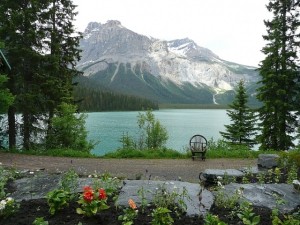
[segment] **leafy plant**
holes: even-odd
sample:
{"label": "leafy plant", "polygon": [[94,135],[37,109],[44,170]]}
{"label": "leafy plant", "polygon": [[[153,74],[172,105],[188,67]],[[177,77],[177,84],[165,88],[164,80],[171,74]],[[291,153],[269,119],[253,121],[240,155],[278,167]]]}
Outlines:
{"label": "leafy plant", "polygon": [[170,214],[172,212],[167,208],[161,207],[157,207],[159,208],[154,209],[151,214],[152,218],[151,224],[154,225],[171,225],[175,222],[174,221]]}
{"label": "leafy plant", "polygon": [[16,213],[19,208],[19,204],[12,198],[10,197],[8,197],[0,201],[0,217],[6,218],[10,216],[11,216]]}
{"label": "leafy plant", "polygon": [[248,225],[255,225],[259,224],[260,220],[260,216],[256,215],[253,212],[252,204],[248,202],[244,201],[240,206],[240,209],[237,215],[241,220],[242,220],[243,224]]}
{"label": "leafy plant", "polygon": [[75,193],[76,190],[78,186],[78,180],[79,176],[78,175],[75,171],[74,169],[70,169],[63,175],[61,180],[60,183],[61,188],[66,191],[71,193]]}
{"label": "leafy plant", "polygon": [[221,207],[227,209],[233,209],[238,203],[238,202],[242,195],[242,190],[240,189],[236,190],[236,191],[233,195],[229,195],[224,192],[224,190],[221,190],[221,189],[217,191],[215,198],[215,203],[217,207]]}
{"label": "leafy plant", "polygon": [[51,215],[53,215],[58,211],[62,209],[66,206],[68,206],[68,202],[70,201],[70,192],[66,191],[62,189],[55,189],[57,190],[50,191],[47,195],[47,202],[50,208],[49,210]]}
{"label": "leafy plant", "polygon": [[64,148],[68,148],[76,150],[85,152],[89,152],[93,148],[94,144],[88,141],[87,140],[87,132],[85,128],[85,123],[86,115],[82,114],[76,115],[77,108],[73,105],[65,103],[62,103],[59,107],[51,121],[52,127],[49,132],[47,139],[47,148],[58,148],[56,147]]}
{"label": "leafy plant", "polygon": [[117,177],[113,177],[108,173],[104,173],[100,175],[94,174],[94,177],[96,177],[99,179],[95,179],[93,183],[93,187],[94,189],[98,189],[102,188],[105,189],[106,195],[110,197],[112,197],[117,194],[120,187],[121,181]]}
{"label": "leafy plant", "polygon": [[187,190],[184,188],[182,192],[180,193],[178,188],[175,185],[172,191],[168,191],[165,184],[163,184],[157,189],[154,195],[153,203],[156,208],[166,208],[171,210],[176,213],[177,216],[179,216],[184,212],[186,211],[187,207],[185,202],[184,199],[188,197]]}
{"label": "leafy plant", "polygon": [[154,115],[151,110],[149,110],[144,113],[146,114],[139,113],[138,118],[138,125],[140,129],[140,140],[139,144],[142,150],[145,146],[148,149],[157,149],[162,148],[168,139],[168,134],[166,128],[163,126],[161,124],[158,120],[156,120]]}
{"label": "leafy plant", "polygon": [[45,221],[43,217],[39,217],[35,219],[32,224],[35,225],[47,225],[50,223],[47,221]]}
{"label": "leafy plant", "polygon": [[145,195],[145,191],[143,186],[142,185],[141,189],[138,190],[138,195],[141,201],[141,204],[142,212],[144,212],[146,207],[147,207],[148,203],[146,198]]}
{"label": "leafy plant", "polygon": [[294,180],[297,180],[298,176],[297,171],[298,173],[298,168],[296,164],[294,164],[296,163],[292,164],[289,170],[287,178],[287,182],[288,184],[292,184]]}
{"label": "leafy plant", "polygon": [[84,190],[84,191],[79,200],[78,203],[81,207],[82,208],[77,208],[76,211],[78,214],[82,214],[88,216],[88,217],[93,216],[97,214],[97,212],[108,209],[109,207],[107,204],[107,195],[104,189],[101,188],[96,191],[95,191],[90,187],[85,185]]}
{"label": "leafy plant", "polygon": [[135,203],[132,199],[129,199],[128,201],[129,207],[123,210],[123,215],[120,215],[118,218],[118,220],[122,221],[122,225],[130,225],[134,224],[134,219],[137,217],[138,213],[137,207]]}
{"label": "leafy plant", "polygon": [[218,218],[218,216],[210,214],[209,212],[204,219],[205,223],[203,224],[208,225],[228,225],[224,222],[219,220],[221,219]]}

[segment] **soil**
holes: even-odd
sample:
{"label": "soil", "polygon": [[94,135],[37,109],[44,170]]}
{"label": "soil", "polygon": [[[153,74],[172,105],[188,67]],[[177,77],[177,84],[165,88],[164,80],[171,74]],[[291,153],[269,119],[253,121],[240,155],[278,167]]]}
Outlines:
{"label": "soil", "polygon": [[[50,225],[76,225],[80,222],[84,225],[121,225],[121,221],[118,221],[118,216],[122,214],[122,210],[118,209],[110,201],[110,208],[99,213],[96,216],[88,218],[81,215],[76,214],[76,209],[79,205],[75,202],[71,202],[69,206],[58,212],[53,217],[49,213],[49,208],[45,199],[39,199],[37,200],[22,201],[20,205],[20,209],[15,216],[5,219],[0,220],[0,225],[30,225],[38,217],[44,217],[44,220],[49,222]],[[222,221],[228,224],[233,225],[241,224],[240,219],[235,216],[232,216],[232,211],[223,208],[221,209],[214,206],[213,207],[210,212],[218,216]],[[204,224],[203,218],[182,216],[179,218],[173,214],[174,221],[174,225],[199,225]],[[271,225],[270,214],[271,216],[271,210],[261,207],[254,207],[254,212],[256,215],[260,215],[261,220],[259,224],[262,225]],[[148,208],[144,213],[140,212],[134,223],[138,225],[147,225],[151,224],[151,208]]]}
{"label": "soil", "polygon": [[[199,182],[198,177],[199,173],[207,168],[221,169],[238,168],[250,166],[255,166],[257,160],[209,159],[205,161],[179,160],[139,160],[117,159],[81,159],[57,157],[51,157],[31,156],[3,153],[0,152],[0,161],[2,165],[22,169],[34,170],[41,169],[47,172],[67,171],[72,166],[79,174],[84,175],[90,174],[95,171],[107,171],[116,176],[121,175],[128,178],[134,178],[139,172],[142,173],[145,169],[160,178],[169,179],[180,176],[185,181],[192,181]],[[81,222],[84,225],[93,225],[97,224],[108,225],[122,225],[118,220],[118,216],[122,214],[122,210],[115,207],[112,201],[108,202],[110,208],[97,214],[96,216],[89,218],[77,214],[75,209],[79,206],[76,201],[70,202],[69,206],[51,216],[49,212],[49,208],[45,198],[20,202],[20,209],[14,216],[4,219],[0,219],[0,225],[31,225],[34,220],[39,217],[44,217],[45,221],[48,221],[50,225],[77,225]],[[233,211],[216,207],[214,204],[210,211],[212,214],[217,215],[219,219],[230,225],[242,224]],[[179,218],[173,215],[175,225],[181,225],[185,224],[190,225],[199,225],[204,224],[203,218],[182,216]],[[260,225],[271,225],[272,223],[270,218],[271,210],[263,207],[254,207],[254,213],[260,216]],[[147,225],[151,224],[151,208],[148,208],[144,213],[140,212],[134,223],[140,225]]]}
{"label": "soil", "polygon": [[58,173],[67,171],[72,167],[79,175],[84,176],[95,173],[100,174],[107,172],[113,176],[130,179],[141,179],[143,174],[151,175],[152,179],[156,178],[158,180],[180,180],[188,182],[199,183],[199,173],[204,171],[206,169],[239,169],[243,167],[257,166],[257,159],[207,159],[203,161],[199,159],[191,160],[193,159],[113,159],[91,158],[80,158],[58,157],[39,156],[5,153],[0,151],[0,162],[3,166],[12,167],[21,170],[29,170],[33,171],[38,170],[43,170],[49,173]]}

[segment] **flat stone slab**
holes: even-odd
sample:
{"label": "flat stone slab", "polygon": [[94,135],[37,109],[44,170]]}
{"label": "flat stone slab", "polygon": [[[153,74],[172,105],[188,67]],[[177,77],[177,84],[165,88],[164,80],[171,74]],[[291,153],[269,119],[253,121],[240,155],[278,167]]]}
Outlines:
{"label": "flat stone slab", "polygon": [[176,193],[181,194],[185,188],[189,197],[184,199],[184,201],[187,206],[187,215],[190,216],[206,215],[206,214],[210,209],[213,203],[214,199],[212,193],[204,188],[201,194],[201,201],[199,200],[200,196],[199,195],[201,188],[199,184],[185,182],[175,181],[167,181],[129,180],[125,180],[123,188],[122,188],[117,201],[116,204],[124,207],[128,207],[128,199],[133,199],[139,207],[141,204],[141,199],[138,193],[142,188],[146,199],[148,203],[152,202],[156,192],[159,188],[163,186],[169,192],[175,191]]}
{"label": "flat stone slab", "polygon": [[213,184],[217,182],[218,178],[219,178],[223,179],[225,176],[232,180],[232,178],[235,182],[235,179],[244,177],[244,173],[239,170],[235,169],[207,169],[202,173],[200,173],[199,178],[201,180],[203,180],[207,183]]}
{"label": "flat stone slab", "polygon": [[10,196],[14,198],[17,201],[45,198],[48,192],[49,192],[57,188],[59,182],[61,178],[61,175],[47,174],[39,174],[37,175],[32,175],[32,177],[28,177],[15,180],[13,183],[13,187],[15,190]]}
{"label": "flat stone slab", "polygon": [[278,206],[281,213],[289,213],[294,210],[300,205],[300,192],[294,189],[293,185],[289,184],[244,184],[230,183],[232,184],[225,185],[223,190],[229,195],[235,194],[237,189],[243,188],[243,193],[241,201],[245,200],[252,203],[253,205],[266,207],[272,209],[277,208],[276,201],[277,199],[284,200],[284,204]]}

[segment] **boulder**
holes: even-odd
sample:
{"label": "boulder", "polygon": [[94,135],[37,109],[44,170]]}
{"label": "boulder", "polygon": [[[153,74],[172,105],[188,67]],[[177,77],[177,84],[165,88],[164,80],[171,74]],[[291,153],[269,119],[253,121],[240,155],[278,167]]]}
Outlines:
{"label": "boulder", "polygon": [[[153,200],[156,192],[160,187],[164,187],[169,193],[174,191],[179,194],[185,189],[187,190],[188,197],[184,197],[184,201],[187,206],[187,216],[198,216],[200,215],[205,216],[210,209],[213,203],[213,196],[211,192],[205,189],[202,190],[199,184],[190,183],[186,182],[174,181],[167,181],[129,180],[125,180],[124,185],[121,190],[116,204],[124,207],[128,207],[128,200],[132,198],[139,207],[141,204],[141,198],[138,193],[143,188],[146,201],[150,204]],[[199,192],[201,194],[199,197]]]}
{"label": "boulder", "polygon": [[[290,213],[297,208],[300,204],[300,192],[296,191],[291,184],[242,184],[232,183],[224,186],[223,190],[228,196],[233,195],[237,192],[235,191],[241,189],[243,193],[240,202],[245,200],[252,203],[253,205],[266,207],[270,209],[278,208],[281,213]],[[277,200],[283,200],[285,204],[277,205]]]}
{"label": "boulder", "polygon": [[257,162],[258,167],[269,169],[274,168],[278,166],[278,163],[279,155],[275,154],[259,154],[258,159],[258,164]]}
{"label": "boulder", "polygon": [[202,173],[200,173],[199,178],[202,182],[204,180],[206,184],[214,184],[216,183],[218,179],[220,179],[224,180],[226,176],[230,181],[236,181],[237,179],[241,179],[244,175],[244,173],[239,170],[235,169],[207,169]]}

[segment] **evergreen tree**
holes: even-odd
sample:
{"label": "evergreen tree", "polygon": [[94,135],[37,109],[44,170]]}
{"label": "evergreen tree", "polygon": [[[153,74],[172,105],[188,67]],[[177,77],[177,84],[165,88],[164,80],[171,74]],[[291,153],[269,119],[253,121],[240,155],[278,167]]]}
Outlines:
{"label": "evergreen tree", "polygon": [[75,64],[79,57],[80,52],[78,48],[79,44],[80,35],[76,35],[73,25],[75,7],[70,0],[2,0],[0,6],[0,39],[4,41],[8,52],[8,58],[11,63],[12,69],[9,74],[9,86],[11,91],[16,97],[16,104],[9,112],[10,140],[10,148],[15,146],[16,127],[15,120],[15,111],[18,110],[22,115],[23,122],[22,125],[23,147],[27,149],[31,148],[33,139],[44,132],[38,122],[44,120],[49,124],[48,128],[51,129],[51,120],[54,115],[55,110],[62,102],[73,103],[72,96],[72,79],[78,72],[75,68]]}
{"label": "evergreen tree", "polygon": [[40,99],[37,90],[40,90],[39,84],[35,82],[35,77],[38,73],[38,68],[39,62],[42,56],[39,52],[42,47],[41,43],[42,37],[43,39],[42,33],[38,32],[39,28],[39,24],[37,21],[43,11],[40,7],[44,6],[44,1],[30,0],[15,0],[17,1],[2,0],[0,6],[0,39],[4,42],[7,53],[7,57],[11,65],[11,70],[8,72],[9,82],[8,86],[10,90],[16,97],[15,104],[9,108],[8,112],[9,128],[9,140],[10,148],[14,148],[16,144],[16,124],[15,113],[17,109],[22,113],[23,125],[22,123],[23,144],[26,149],[28,149],[30,144],[30,136],[34,129],[34,111],[38,111],[39,103],[38,99]]}
{"label": "evergreen tree", "polygon": [[230,142],[237,144],[245,144],[249,146],[255,144],[254,136],[256,135],[256,130],[255,126],[256,122],[256,118],[254,112],[247,106],[248,98],[247,94],[245,89],[243,80],[241,80],[238,85],[235,98],[233,102],[229,106],[231,109],[227,110],[227,114],[232,122],[233,123],[229,125],[225,125],[226,132],[220,132],[224,139]]}
{"label": "evergreen tree", "polygon": [[260,149],[286,150],[293,146],[293,134],[297,125],[296,115],[293,113],[296,104],[297,88],[297,72],[299,68],[297,65],[297,51],[299,51],[299,15],[300,3],[293,0],[270,0],[267,9],[273,13],[273,18],[269,21],[264,21],[267,28],[267,35],[263,36],[268,43],[261,51],[267,56],[261,63],[259,71],[262,78],[260,82],[261,86],[258,90],[258,99],[264,104],[260,109],[260,117],[262,130],[259,137]]}

